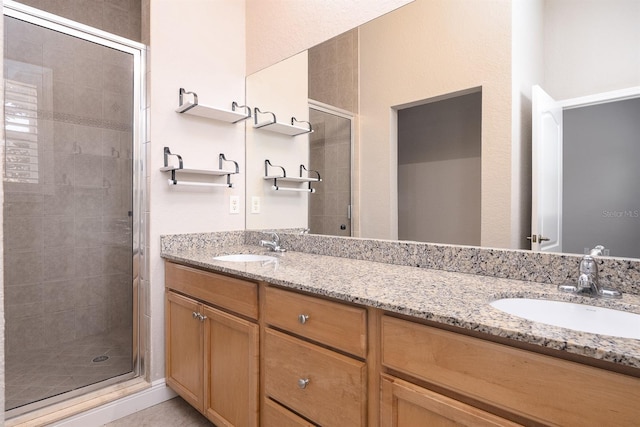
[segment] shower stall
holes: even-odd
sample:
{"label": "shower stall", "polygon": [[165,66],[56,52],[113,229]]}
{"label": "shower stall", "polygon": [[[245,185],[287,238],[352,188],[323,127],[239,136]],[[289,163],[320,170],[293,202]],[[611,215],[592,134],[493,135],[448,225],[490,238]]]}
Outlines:
{"label": "shower stall", "polygon": [[5,408],[9,417],[139,375],[137,288],[139,251],[144,239],[140,226],[142,199],[142,106],[143,45],[112,34],[16,3],[5,1],[4,12],[4,199],[3,214],[5,338]]}

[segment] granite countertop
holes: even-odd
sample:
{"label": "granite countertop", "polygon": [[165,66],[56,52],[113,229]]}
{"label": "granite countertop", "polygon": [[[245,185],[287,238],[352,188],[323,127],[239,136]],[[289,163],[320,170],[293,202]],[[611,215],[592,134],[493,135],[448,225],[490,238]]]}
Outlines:
{"label": "granite countertop", "polygon": [[[208,248],[196,248],[188,250],[166,249],[161,253],[163,258],[245,278],[263,281],[282,286],[419,318],[580,355],[640,369],[640,340],[622,338],[586,333],[529,321],[510,315],[490,306],[488,302],[505,297],[530,297],[579,302],[640,313],[640,296],[627,294],[620,300],[593,299],[559,292],[554,285],[413,267],[296,252],[266,253],[262,247],[247,245],[236,245]],[[214,256],[239,253],[255,253],[276,256],[278,261],[246,262],[213,261]]]}

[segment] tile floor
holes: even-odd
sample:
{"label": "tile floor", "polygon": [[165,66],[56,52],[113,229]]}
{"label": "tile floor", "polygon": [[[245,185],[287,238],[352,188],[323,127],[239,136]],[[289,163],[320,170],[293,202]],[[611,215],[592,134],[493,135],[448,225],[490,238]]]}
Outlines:
{"label": "tile floor", "polygon": [[179,397],[170,400],[138,412],[105,425],[104,427],[210,427],[214,425],[192,407]]}
{"label": "tile floor", "polygon": [[[119,332],[95,336],[77,341],[35,351],[6,350],[6,386],[5,403],[7,411],[18,407],[126,373],[132,371],[131,340],[130,332]],[[94,362],[95,357],[108,356],[107,360]]]}

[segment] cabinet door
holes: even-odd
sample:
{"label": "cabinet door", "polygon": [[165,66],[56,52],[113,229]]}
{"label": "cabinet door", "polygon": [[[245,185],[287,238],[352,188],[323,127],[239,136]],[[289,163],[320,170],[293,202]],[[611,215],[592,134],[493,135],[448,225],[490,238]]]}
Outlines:
{"label": "cabinet door", "polygon": [[388,427],[459,426],[479,427],[486,426],[516,426],[517,424],[450,398],[393,377],[383,376],[382,380],[381,411],[381,424]]}
{"label": "cabinet door", "polygon": [[204,334],[205,358],[205,415],[218,426],[230,426],[241,427],[258,425],[259,407],[259,329],[258,325],[204,305],[203,313],[206,317]]}
{"label": "cabinet door", "polygon": [[203,381],[204,365],[202,341],[203,337],[203,322],[193,314],[201,312],[201,305],[193,300],[171,292],[167,292],[166,302],[165,327],[166,341],[165,345],[166,359],[166,380],[168,385],[194,407],[202,412],[203,408],[203,399],[204,385]]}

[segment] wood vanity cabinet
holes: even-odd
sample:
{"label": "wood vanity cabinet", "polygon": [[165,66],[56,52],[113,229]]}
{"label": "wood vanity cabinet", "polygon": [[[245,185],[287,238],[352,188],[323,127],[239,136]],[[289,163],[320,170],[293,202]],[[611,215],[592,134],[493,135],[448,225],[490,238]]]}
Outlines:
{"label": "wood vanity cabinet", "polygon": [[[383,369],[435,389],[447,391],[465,401],[476,402],[476,406],[490,408],[521,423],[530,425],[603,426],[631,426],[640,423],[640,378],[625,375],[496,343],[385,315],[381,320],[381,358]],[[382,408],[407,406],[407,402],[431,410],[433,399],[425,396],[409,384],[388,376],[383,382]],[[447,403],[438,403],[437,407],[456,411],[449,399]],[[499,425],[509,425],[506,420],[491,420]],[[396,425],[416,425],[410,423]]]}
{"label": "wood vanity cabinet", "polygon": [[[264,321],[267,326],[263,334],[263,354],[265,413],[262,424],[266,427],[280,427],[280,418],[273,414],[276,407],[282,416],[285,407],[291,410],[286,417],[300,416],[316,424],[324,426],[367,426],[367,366],[364,359],[367,349],[366,336],[367,330],[365,309],[267,286],[265,290]],[[289,425],[307,425],[302,420]]]}
{"label": "wood vanity cabinet", "polygon": [[168,262],[165,266],[166,300],[166,380],[168,385],[215,424],[219,426],[259,426],[259,327],[256,322],[258,313],[257,284]]}
{"label": "wood vanity cabinet", "polygon": [[429,322],[284,289],[264,283],[259,284],[166,261],[166,376],[168,385],[218,426],[251,426],[278,427],[343,426],[397,427],[465,425],[470,426],[561,425],[571,426],[640,425],[640,378],[542,354],[433,326]]}

